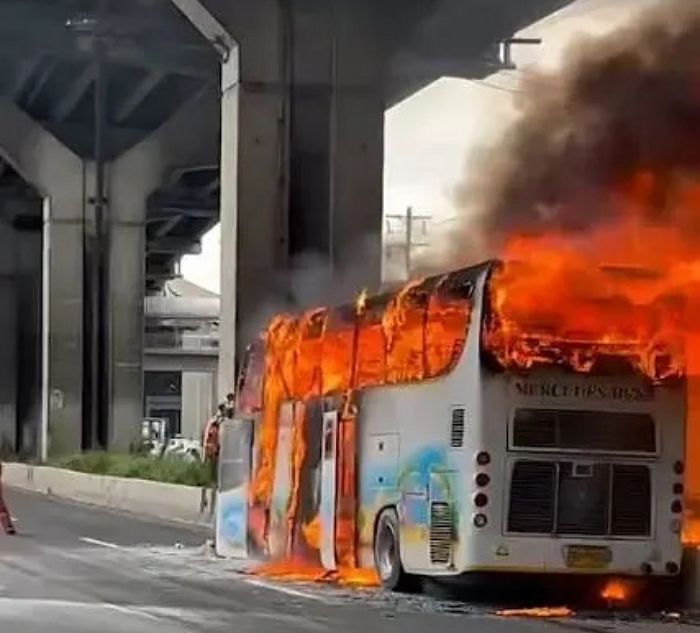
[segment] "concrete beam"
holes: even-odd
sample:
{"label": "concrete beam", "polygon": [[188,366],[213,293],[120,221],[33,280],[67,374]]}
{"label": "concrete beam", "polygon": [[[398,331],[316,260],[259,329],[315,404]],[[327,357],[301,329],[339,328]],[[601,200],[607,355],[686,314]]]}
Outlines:
{"label": "concrete beam", "polygon": [[69,116],[75,109],[88,90],[95,80],[95,66],[89,63],[75,79],[61,98],[56,101],[51,111],[51,116],[53,119],[62,120]]}
{"label": "concrete beam", "polygon": [[[160,226],[155,229],[152,233],[155,239],[163,237],[169,233],[182,221],[183,217],[182,215],[175,215],[163,220]],[[147,224],[157,221],[155,218],[147,218]]]}
{"label": "concrete beam", "polygon": [[109,223],[110,239],[109,268],[110,272],[109,325],[111,355],[109,437],[109,449],[126,449],[139,431],[139,421],[142,416],[143,388],[143,291],[146,279],[145,262],[145,227],[149,197],[175,168],[206,163],[215,155],[219,131],[216,97],[211,93],[201,93],[197,98],[190,101],[158,130],[114,161],[109,168]]}
{"label": "concrete beam", "polygon": [[23,102],[24,107],[31,107],[38,97],[50,78],[57,64],[56,59],[48,59],[44,65]]}
{"label": "concrete beam", "polygon": [[19,69],[9,93],[10,100],[17,101],[21,99],[28,87],[30,80],[38,68],[42,60],[41,56],[35,54],[32,58],[25,60],[19,65]]}
{"label": "concrete beam", "polygon": [[147,243],[147,252],[157,254],[172,254],[180,256],[187,254],[196,255],[202,252],[201,242],[188,237],[163,236],[157,239],[151,240]]}
{"label": "concrete beam", "polygon": [[159,371],[168,372],[175,371],[216,373],[219,361],[217,354],[213,352],[209,354],[205,354],[200,352],[188,354],[181,351],[175,350],[171,353],[164,352],[163,350],[146,350],[144,360],[144,371]]}
{"label": "concrete beam", "polygon": [[151,71],[145,76],[126,98],[118,107],[114,116],[115,122],[122,123],[128,119],[138,108],[160,83],[165,78],[165,73],[158,71]]}
{"label": "concrete beam", "polygon": [[17,171],[44,196],[43,234],[42,325],[42,429],[40,441],[40,456],[73,452],[80,449],[82,436],[83,324],[83,247],[84,167],[80,158],[68,150],[55,138],[9,100],[0,99],[0,150]]}

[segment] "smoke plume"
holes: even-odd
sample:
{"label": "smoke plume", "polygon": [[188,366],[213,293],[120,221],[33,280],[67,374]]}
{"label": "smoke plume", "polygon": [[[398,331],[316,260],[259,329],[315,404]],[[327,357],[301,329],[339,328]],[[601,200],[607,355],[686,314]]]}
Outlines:
{"label": "smoke plume", "polygon": [[[669,215],[678,206],[670,202],[677,179],[700,181],[700,3],[690,0],[672,0],[642,14],[633,24],[606,36],[577,43],[568,52],[562,69],[555,74],[528,73],[522,84],[519,118],[507,133],[503,143],[474,157],[469,166],[474,176],[457,189],[458,205],[464,210],[465,226],[452,235],[451,252],[463,252],[464,235],[474,236],[474,212],[478,233],[492,254],[500,253],[504,241],[515,235],[567,234],[582,237],[590,228],[613,219],[621,210],[612,192],[636,174],[655,173],[654,185],[649,193],[654,199],[645,212],[648,223],[667,223],[678,219]],[[688,231],[700,233],[700,219],[683,218]]]}

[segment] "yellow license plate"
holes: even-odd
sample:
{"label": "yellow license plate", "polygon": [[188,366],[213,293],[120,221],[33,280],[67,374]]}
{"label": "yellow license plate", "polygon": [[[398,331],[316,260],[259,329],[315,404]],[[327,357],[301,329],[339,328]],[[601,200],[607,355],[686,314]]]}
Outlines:
{"label": "yellow license plate", "polygon": [[578,569],[597,570],[607,568],[611,561],[612,557],[611,551],[608,547],[588,546],[570,546],[566,548],[566,564],[568,568]]}

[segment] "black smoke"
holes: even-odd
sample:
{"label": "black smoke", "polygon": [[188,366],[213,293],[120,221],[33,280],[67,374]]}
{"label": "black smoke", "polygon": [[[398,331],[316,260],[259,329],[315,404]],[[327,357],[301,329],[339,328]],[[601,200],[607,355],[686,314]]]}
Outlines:
{"label": "black smoke", "polygon": [[[648,205],[649,222],[669,221],[666,199],[670,192],[670,185],[677,176],[700,180],[700,0],[665,0],[659,8],[648,10],[632,23],[606,36],[579,42],[569,50],[562,68],[554,74],[526,73],[519,102],[520,115],[499,145],[479,154],[469,165],[471,176],[457,191],[458,206],[476,212],[478,231],[492,253],[497,252],[500,242],[515,233],[533,235],[554,231],[584,233],[592,226],[613,219],[617,210],[610,193],[615,186],[641,171],[650,170],[656,174],[653,204]],[[461,241],[466,233],[457,231],[454,240]]]}

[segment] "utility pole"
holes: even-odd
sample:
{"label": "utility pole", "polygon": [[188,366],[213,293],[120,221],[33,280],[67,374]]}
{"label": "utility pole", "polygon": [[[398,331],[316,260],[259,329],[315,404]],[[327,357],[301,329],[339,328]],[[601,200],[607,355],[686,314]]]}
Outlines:
{"label": "utility pole", "polygon": [[415,213],[413,207],[408,206],[405,215],[391,214],[386,216],[387,222],[398,221],[405,224],[404,239],[402,244],[387,245],[387,249],[399,248],[403,251],[406,279],[411,279],[413,272],[413,249],[424,247],[429,245],[429,241],[416,241],[415,232],[415,222],[424,223],[422,234],[427,234],[426,226],[432,219],[432,215],[418,214]]}
{"label": "utility pole", "polygon": [[94,117],[93,137],[94,181],[94,196],[90,199],[94,214],[91,228],[87,221],[84,230],[84,280],[88,295],[85,305],[84,319],[86,348],[84,356],[85,366],[84,410],[87,414],[83,429],[83,447],[89,449],[105,448],[107,434],[109,357],[107,344],[108,330],[106,325],[108,272],[106,255],[108,234],[107,225],[104,220],[106,203],[104,134],[106,113],[107,67],[105,41],[108,34],[108,17],[109,0],[98,0],[96,13],[92,16],[81,16],[67,20],[66,27],[75,31],[85,46],[91,46],[94,83],[93,113]]}
{"label": "utility pole", "polygon": [[92,375],[91,448],[106,448],[106,438],[108,383],[109,372],[107,343],[106,310],[107,296],[106,289],[108,278],[106,266],[107,236],[104,219],[104,207],[106,198],[104,176],[105,169],[104,136],[107,77],[103,46],[103,38],[106,28],[108,0],[99,0],[94,40],[95,85],[94,92],[94,150],[95,172],[95,199],[94,203],[95,223],[95,260],[93,292],[93,331],[92,335],[93,353]]}

